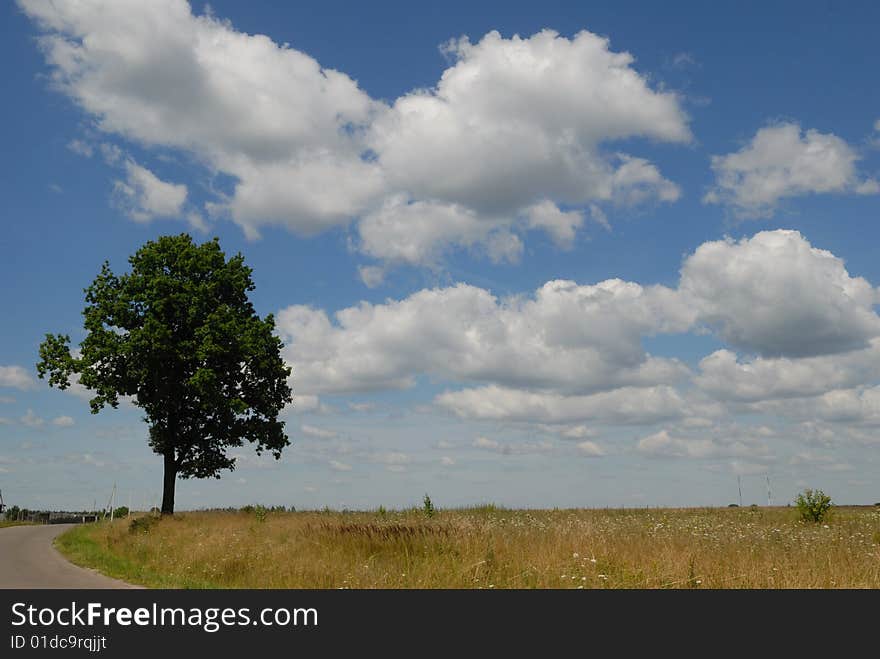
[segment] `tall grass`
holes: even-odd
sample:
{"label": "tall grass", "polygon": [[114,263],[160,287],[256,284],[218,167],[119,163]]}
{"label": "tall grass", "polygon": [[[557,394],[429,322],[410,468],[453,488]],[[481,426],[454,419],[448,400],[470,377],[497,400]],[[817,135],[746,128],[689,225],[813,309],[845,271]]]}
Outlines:
{"label": "tall grass", "polygon": [[786,508],[734,509],[508,510],[486,506],[459,510],[436,510],[430,518],[421,511],[269,513],[260,521],[254,513],[219,512],[179,514],[132,532],[127,520],[81,527],[60,540],[60,548],[77,562],[101,569],[111,575],[152,587],[285,588],[880,588],[880,509],[838,507],[828,524],[816,525],[799,522],[795,510]]}

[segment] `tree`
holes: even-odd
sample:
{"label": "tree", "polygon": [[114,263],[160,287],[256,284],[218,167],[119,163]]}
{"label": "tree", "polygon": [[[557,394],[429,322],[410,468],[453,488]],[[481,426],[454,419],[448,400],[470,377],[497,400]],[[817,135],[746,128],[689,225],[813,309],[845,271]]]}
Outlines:
{"label": "tree", "polygon": [[802,493],[798,495],[795,501],[800,517],[804,521],[818,523],[824,520],[833,506],[831,498],[821,490],[806,489]]}
{"label": "tree", "polygon": [[149,424],[149,446],[165,459],[162,514],[173,514],[176,478],[219,478],[221,470],[235,468],[235,458],[227,456],[227,448],[242,446],[244,440],[254,444],[257,455],[269,450],[277,460],[289,442],[278,414],[292,398],[287,379],[291,372],[281,359],[281,340],[274,335],[274,316],[258,317],[247,295],[254,289],[251,273],[240,254],[226,259],[217,239],[198,245],[185,233],[148,242],[129,258],[130,272],[117,276],[106,261],[92,284],[85,291],[84,325],[86,334],[77,352],[71,353],[69,336],[48,334],[39,349],[38,375],[55,387],[66,390],[75,374],[81,384],[95,393],[89,404],[94,415],[106,405],[117,408],[120,397],[127,397],[145,412],[144,420]]}

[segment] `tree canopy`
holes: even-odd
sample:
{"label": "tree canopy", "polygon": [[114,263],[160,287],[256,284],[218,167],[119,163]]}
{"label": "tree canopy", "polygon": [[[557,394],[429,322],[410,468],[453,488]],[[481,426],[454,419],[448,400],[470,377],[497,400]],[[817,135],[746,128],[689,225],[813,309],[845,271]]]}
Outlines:
{"label": "tree canopy", "polygon": [[277,460],[289,442],[278,414],[291,399],[290,371],[281,358],[282,343],[274,332],[274,316],[259,317],[247,296],[254,288],[251,271],[240,254],[227,259],[216,238],[197,246],[187,233],[146,242],[129,260],[130,272],[117,276],[105,261],[98,276],[85,291],[84,326],[86,334],[77,351],[71,352],[68,335],[47,334],[39,349],[38,375],[55,387],[66,390],[74,376],[94,394],[89,403],[94,414],[106,406],[117,407],[121,397],[130,397],[133,404],[143,409],[149,428],[149,446],[163,457],[165,471],[162,514],[173,513],[175,478],[219,478],[221,470],[235,468],[235,460],[226,450],[250,441],[258,454],[269,450]]}

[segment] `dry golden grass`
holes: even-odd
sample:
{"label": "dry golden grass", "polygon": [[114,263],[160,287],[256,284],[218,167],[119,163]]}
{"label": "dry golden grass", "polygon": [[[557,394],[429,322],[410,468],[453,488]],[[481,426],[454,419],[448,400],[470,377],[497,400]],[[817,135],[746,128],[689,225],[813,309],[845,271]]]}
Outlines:
{"label": "dry golden grass", "polygon": [[261,522],[259,513],[192,512],[163,519],[144,532],[131,532],[129,520],[81,527],[63,537],[60,546],[73,560],[144,585],[165,587],[292,588],[880,588],[880,508],[836,508],[827,524],[805,524],[797,521],[794,508],[725,509],[510,510],[483,508],[439,511],[430,519],[417,510],[400,512],[322,512],[268,513]]}

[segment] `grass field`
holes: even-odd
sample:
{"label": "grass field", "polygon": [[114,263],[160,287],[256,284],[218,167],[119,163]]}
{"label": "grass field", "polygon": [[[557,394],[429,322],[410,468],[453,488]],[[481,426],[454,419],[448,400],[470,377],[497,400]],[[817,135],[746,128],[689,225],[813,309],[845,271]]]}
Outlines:
{"label": "grass field", "polygon": [[562,510],[507,510],[488,507],[440,511],[429,517],[418,510],[381,512],[190,512],[148,523],[125,520],[77,527],[57,540],[59,548],[73,561],[135,583],[153,587],[188,588],[798,588],[880,588],[880,507],[838,507],[824,524],[798,522],[794,508]]}

